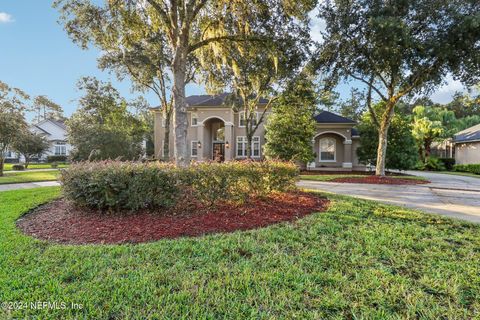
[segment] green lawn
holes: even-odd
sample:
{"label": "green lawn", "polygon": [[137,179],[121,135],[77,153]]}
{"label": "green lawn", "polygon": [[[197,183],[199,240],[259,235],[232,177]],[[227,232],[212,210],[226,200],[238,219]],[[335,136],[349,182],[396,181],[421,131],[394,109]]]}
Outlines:
{"label": "green lawn", "polygon": [[[352,174],[330,174],[308,175],[304,175],[300,174],[300,179],[305,180],[309,180],[326,182],[331,181],[337,178],[351,178],[366,177],[366,175]],[[424,177],[408,175],[390,175],[387,177],[392,178],[410,179],[415,180],[426,180]]]}
{"label": "green lawn", "polygon": [[40,188],[0,193],[0,301],[44,301],[82,304],[82,310],[39,310],[25,309],[9,312],[0,310],[0,318],[79,319],[383,319],[469,319],[479,316],[480,306],[480,227],[417,212],[350,198],[331,196],[333,203],[328,211],[307,217],[294,224],[283,224],[247,232],[163,241],[138,245],[103,245],[65,246],[35,240],[20,233],[15,226],[16,219],[31,208],[58,196],[59,188]]}
{"label": "green lawn", "polygon": [[57,180],[57,178],[59,173],[58,169],[54,171],[26,171],[4,172],[4,176],[0,177],[0,184],[19,183],[27,182],[50,181]]}
{"label": "green lawn", "polygon": [[[52,169],[51,164],[47,163],[43,163],[39,164],[29,164],[28,169],[28,170],[33,169]],[[4,171],[8,171],[12,170],[12,166],[15,164],[7,163],[5,164],[4,165]],[[60,164],[59,163],[58,168],[66,168],[70,165],[66,164]]]}

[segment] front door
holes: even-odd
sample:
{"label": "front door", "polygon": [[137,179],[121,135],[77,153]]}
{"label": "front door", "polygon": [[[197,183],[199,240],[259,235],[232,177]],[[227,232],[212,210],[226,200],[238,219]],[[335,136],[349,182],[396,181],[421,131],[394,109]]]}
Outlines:
{"label": "front door", "polygon": [[212,160],[219,162],[223,162],[225,159],[225,144],[222,142],[213,142],[213,149],[212,156]]}

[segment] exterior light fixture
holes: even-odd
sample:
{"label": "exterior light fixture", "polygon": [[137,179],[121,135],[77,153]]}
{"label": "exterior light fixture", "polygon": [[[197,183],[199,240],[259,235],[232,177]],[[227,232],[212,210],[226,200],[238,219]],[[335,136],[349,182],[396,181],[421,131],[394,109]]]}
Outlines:
{"label": "exterior light fixture", "polygon": [[229,142],[227,140],[225,143],[225,148],[229,149],[227,148],[231,147],[229,146]]}
{"label": "exterior light fixture", "polygon": [[197,142],[197,147],[199,148],[203,147],[202,146],[200,141]]}

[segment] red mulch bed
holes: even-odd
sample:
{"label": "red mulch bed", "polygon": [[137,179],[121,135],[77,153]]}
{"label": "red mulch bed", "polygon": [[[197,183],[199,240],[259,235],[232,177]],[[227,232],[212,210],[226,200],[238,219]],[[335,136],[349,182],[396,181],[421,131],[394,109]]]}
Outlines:
{"label": "red mulch bed", "polygon": [[[375,171],[324,171],[318,170],[320,171],[302,171],[301,170],[300,175],[364,175],[366,176],[375,175]],[[400,176],[408,176],[408,174],[395,172],[386,172],[387,176],[391,175]]]}
{"label": "red mulch bed", "polygon": [[20,218],[17,223],[18,227],[27,234],[37,238],[61,243],[76,244],[98,243],[96,244],[133,243],[147,242],[167,238],[175,238],[187,236],[197,236],[214,233],[226,233],[238,230],[246,230],[259,228],[280,222],[293,221],[315,212],[324,211],[330,201],[315,194],[300,192],[276,194],[264,199],[256,199],[248,204],[239,206],[223,203],[211,208],[199,206],[192,212],[172,216],[171,211],[152,211],[144,210],[133,213],[109,213],[77,207],[62,198],[41,206]]}
{"label": "red mulch bed", "polygon": [[429,183],[429,181],[423,180],[408,179],[396,178],[383,177],[373,176],[366,176],[364,177],[356,177],[336,178],[329,181],[330,182],[353,183],[376,184],[402,185],[409,185],[424,184]]}

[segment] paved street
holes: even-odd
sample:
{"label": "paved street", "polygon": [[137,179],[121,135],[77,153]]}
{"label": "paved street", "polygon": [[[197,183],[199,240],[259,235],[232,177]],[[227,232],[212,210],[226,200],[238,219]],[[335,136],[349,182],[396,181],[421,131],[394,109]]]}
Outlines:
{"label": "paved street", "polygon": [[398,205],[421,210],[425,212],[436,213],[473,222],[480,223],[480,179],[478,178],[444,174],[429,172],[421,172],[413,171],[407,173],[426,177],[432,183],[423,185],[385,185],[342,183],[308,181],[302,180],[297,184],[301,187],[357,197],[367,199],[374,200],[389,204]]}

